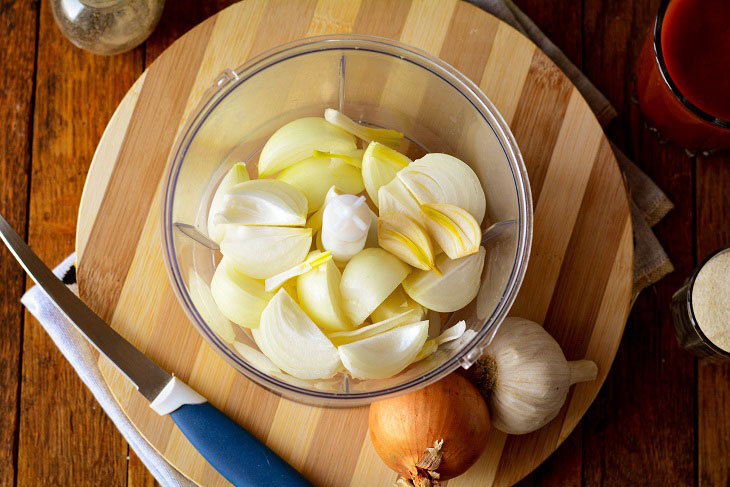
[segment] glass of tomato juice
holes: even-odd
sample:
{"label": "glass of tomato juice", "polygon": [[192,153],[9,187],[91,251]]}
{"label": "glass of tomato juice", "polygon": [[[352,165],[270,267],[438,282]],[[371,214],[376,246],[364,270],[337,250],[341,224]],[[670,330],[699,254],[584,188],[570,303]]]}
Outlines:
{"label": "glass of tomato juice", "polygon": [[730,0],[662,0],[653,30],[649,34],[640,55],[637,71],[637,92],[640,109],[648,121],[663,136],[691,151],[705,152],[730,149]]}

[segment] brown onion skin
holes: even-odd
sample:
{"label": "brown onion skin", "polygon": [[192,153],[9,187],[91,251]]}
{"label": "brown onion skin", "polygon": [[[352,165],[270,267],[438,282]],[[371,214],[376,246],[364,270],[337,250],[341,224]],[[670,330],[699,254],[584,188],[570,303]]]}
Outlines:
{"label": "brown onion skin", "polygon": [[424,454],[426,448],[432,447],[436,441],[443,439],[443,458],[438,471],[444,481],[462,474],[478,460],[486,445],[490,422],[486,404],[478,390],[465,378],[457,374],[452,374],[439,381],[415,392],[371,404],[369,414],[369,424],[370,438],[377,453],[390,468],[408,479],[416,472],[415,466]]}

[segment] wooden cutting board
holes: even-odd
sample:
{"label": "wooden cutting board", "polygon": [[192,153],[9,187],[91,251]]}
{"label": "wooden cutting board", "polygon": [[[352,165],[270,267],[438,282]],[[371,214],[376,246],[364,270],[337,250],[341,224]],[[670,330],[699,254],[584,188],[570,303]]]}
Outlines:
{"label": "wooden cutting board", "polygon": [[[574,386],[559,417],[536,433],[512,437],[492,430],[485,454],[465,475],[448,482],[448,487],[506,485],[518,481],[545,459],[572,431],[596,395],[615,356],[630,307],[633,249],[631,220],[624,181],[603,132],[583,98],[561,71],[525,37],[487,13],[458,0],[421,1],[349,0],[247,0],[226,9],[193,29],[162,54],[130,89],[108,125],[92,162],[81,204],[76,234],[81,296],[118,331],[168,371],[178,375],[295,466],[318,486],[390,486],[396,477],[376,456],[367,435],[367,408],[334,410],[305,406],[281,399],[257,387],[225,363],[201,338],[180,307],[169,284],[161,248],[160,221],[162,188],[168,155],[178,131],[208,86],[223,69],[237,66],[268,48],[302,37],[331,33],[365,33],[396,39],[439,56],[472,79],[496,105],[512,129],[523,154],[530,177],[535,208],[534,239],[528,272],[511,314],[541,322],[560,343],[569,359],[590,358],[599,365],[598,380]],[[174,465],[200,485],[228,485],[189,444],[169,418],[159,418],[131,385],[102,358],[99,364],[117,400],[143,435]]]}

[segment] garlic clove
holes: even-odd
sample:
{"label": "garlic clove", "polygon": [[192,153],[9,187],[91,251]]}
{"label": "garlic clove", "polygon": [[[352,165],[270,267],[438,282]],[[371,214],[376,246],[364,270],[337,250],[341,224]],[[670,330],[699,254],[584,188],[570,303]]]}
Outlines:
{"label": "garlic clove", "polygon": [[191,268],[188,275],[188,287],[191,299],[195,307],[201,316],[214,332],[218,336],[227,343],[231,343],[235,341],[235,332],[232,324],[220,311],[213,297],[210,287],[195,270]]}
{"label": "garlic clove", "polygon": [[419,270],[415,271],[404,280],[403,285],[404,290],[410,297],[423,306],[429,309],[441,312],[451,312],[456,311],[464,307],[475,298],[479,290],[486,253],[485,247],[480,247],[479,252],[468,256],[453,260],[442,254],[437,257],[435,261],[436,266],[442,273],[441,277],[433,272]]}
{"label": "garlic clove", "polygon": [[220,247],[221,253],[235,262],[237,269],[250,277],[257,279],[266,279],[286,270],[304,261],[312,244],[312,228],[303,228],[231,225]]}
{"label": "garlic clove", "polygon": [[398,173],[397,177],[407,188],[419,204],[450,204],[468,210],[480,225],[486,212],[486,200],[483,188],[476,174],[466,163],[450,155],[438,153],[431,153],[415,161]]}
{"label": "garlic clove", "polygon": [[311,156],[314,150],[326,151],[341,154],[346,154],[357,149],[355,138],[349,133],[319,117],[308,117],[295,120],[284,125],[273,134],[265,144],[259,157],[258,172],[260,177],[268,177],[295,164]]}
{"label": "garlic clove", "polygon": [[381,187],[387,184],[395,178],[398,171],[402,169],[412,162],[409,158],[399,152],[389,148],[377,142],[374,141],[369,144],[362,157],[362,175],[365,188],[372,201],[378,206],[378,192]]}
{"label": "garlic clove", "polygon": [[348,262],[343,272],[340,288],[345,312],[351,322],[357,326],[361,323],[384,301],[406,277],[412,269],[396,257],[381,248],[369,248],[361,251]]}
{"label": "garlic clove", "polygon": [[314,322],[324,330],[335,331],[349,330],[354,327],[347,318],[342,307],[342,299],[340,295],[340,287],[341,275],[340,271],[332,260],[328,260],[327,262],[297,277],[297,291],[298,301],[301,307]]}
{"label": "garlic clove", "polygon": [[373,322],[378,322],[386,320],[392,317],[412,310],[420,321],[425,315],[427,311],[419,304],[407,296],[402,286],[398,286],[370,315]]}
{"label": "garlic clove", "polygon": [[378,219],[378,237],[380,246],[405,262],[419,269],[439,271],[435,268],[433,247],[430,239],[424,228],[403,213],[382,213]]}
{"label": "garlic clove", "polygon": [[305,224],[308,206],[307,198],[300,190],[282,181],[265,179],[242,182],[232,187],[224,196],[224,210],[214,217],[214,223],[221,224],[259,225],[274,226],[301,226]]}
{"label": "garlic clove", "polygon": [[472,215],[464,209],[448,204],[423,204],[421,208],[426,226],[431,235],[450,259],[455,259],[476,253],[480,247],[482,233],[478,223]]}
{"label": "garlic clove", "polygon": [[395,130],[369,127],[358,123],[336,110],[329,108],[324,111],[324,117],[327,121],[340,128],[367,142],[374,140],[391,147],[396,147],[404,137],[403,133],[399,132]]}
{"label": "garlic clove", "polygon": [[263,283],[248,276],[237,270],[232,260],[224,257],[218,265],[211,281],[210,288],[213,298],[219,310],[227,319],[243,327],[252,328],[258,327],[261,313],[273,295],[265,291]]}
{"label": "garlic clove", "polygon": [[267,292],[271,292],[275,291],[289,280],[312,270],[332,259],[332,251],[322,252],[312,250],[305,261],[269,278],[265,279],[265,288]]}
{"label": "garlic clove", "polygon": [[363,379],[382,379],[391,377],[399,373],[411,363],[421,349],[427,338],[428,326],[428,321],[422,321],[399,327],[383,333],[348,344],[339,346],[337,350],[343,364],[353,377]]}
{"label": "garlic clove", "polygon": [[395,178],[387,184],[381,187],[378,191],[378,208],[380,214],[395,213],[401,213],[406,215],[415,221],[421,223],[423,218],[420,209],[420,205],[413,196],[399,179]]}
{"label": "garlic clove", "polygon": [[364,187],[361,171],[356,167],[346,164],[330,167],[330,157],[310,157],[280,172],[276,179],[288,183],[301,191],[307,199],[309,213],[315,212],[323,206],[328,192],[331,187],[336,186],[341,192],[349,194],[357,194],[363,191]]}
{"label": "garlic clove", "polygon": [[216,215],[224,210],[224,195],[235,185],[242,182],[248,181],[250,178],[244,163],[239,162],[235,164],[226,174],[221,181],[213,196],[207,220],[208,237],[219,245],[225,236],[226,224],[217,224],[213,222]]}
{"label": "garlic clove", "polygon": [[349,331],[343,331],[327,334],[334,345],[338,346],[354,342],[377,335],[404,325],[422,321],[415,310],[408,310],[385,320],[378,322]]}
{"label": "garlic clove", "polygon": [[271,300],[261,314],[261,325],[253,334],[255,341],[263,353],[280,369],[295,377],[302,379],[316,379],[333,377],[339,370],[341,363],[337,350],[325,335],[290,296],[282,288]]}

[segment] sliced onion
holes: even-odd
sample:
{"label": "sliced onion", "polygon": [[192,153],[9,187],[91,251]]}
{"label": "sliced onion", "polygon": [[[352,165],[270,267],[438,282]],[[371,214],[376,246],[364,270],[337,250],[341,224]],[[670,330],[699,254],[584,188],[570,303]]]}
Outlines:
{"label": "sliced onion", "polygon": [[231,225],[221,245],[221,253],[235,262],[237,269],[250,277],[257,279],[266,279],[286,270],[302,262],[306,257],[312,244],[312,228],[275,227],[259,226],[237,226]]}
{"label": "sliced onion", "polygon": [[328,336],[334,345],[337,346],[355,342],[363,339],[368,338],[404,325],[421,321],[416,310],[409,310],[404,312],[383,321],[360,327],[354,330],[331,333]]}
{"label": "sliced onion", "polygon": [[226,225],[214,224],[214,216],[224,210],[224,195],[234,186],[239,183],[250,180],[245,164],[240,162],[235,164],[226,174],[220,183],[214,194],[210,208],[207,221],[208,237],[215,242],[219,243],[223,240],[225,233]]}
{"label": "sliced onion", "polygon": [[[236,341],[233,346],[237,353],[248,362],[257,369],[269,375],[282,374],[281,370],[264,354],[250,346],[240,342]],[[254,334],[258,334],[257,328],[254,333]]]}
{"label": "sliced onion", "polygon": [[450,204],[423,204],[421,208],[426,226],[433,238],[451,259],[456,259],[477,252],[481,242],[482,233],[478,223],[468,211]]}
{"label": "sliced onion", "polygon": [[417,270],[410,275],[403,283],[403,288],[410,297],[426,308],[441,312],[451,312],[461,309],[475,298],[479,290],[481,274],[484,265],[486,250],[481,246],[479,252],[456,260],[449,259],[445,254],[439,255],[436,260],[436,265],[441,271],[443,275],[439,276],[433,272]]}
{"label": "sliced onion", "polygon": [[412,162],[409,158],[402,154],[377,142],[373,141],[368,146],[362,158],[362,174],[364,185],[368,194],[373,202],[378,206],[378,191],[380,187],[386,185],[396,177],[397,172],[407,166]]}
{"label": "sliced onion", "polygon": [[340,286],[344,309],[347,316],[353,324],[358,325],[364,321],[395,289],[406,277],[412,271],[410,267],[388,252],[379,248],[369,248],[361,251],[348,262],[344,270]]}
{"label": "sliced onion", "polygon": [[342,192],[348,194],[357,194],[363,191],[364,187],[361,172],[358,168],[345,164],[330,167],[330,158],[310,157],[287,168],[277,176],[277,180],[283,181],[299,189],[306,197],[308,201],[308,212],[314,212],[322,207],[329,189],[335,185]]}
{"label": "sliced onion", "polygon": [[417,362],[426,358],[433,354],[438,348],[442,344],[459,339],[464,335],[466,328],[466,324],[463,319],[456,324],[445,331],[436,338],[427,340],[418,354],[414,359],[413,362]]}
{"label": "sliced onion", "polygon": [[422,306],[407,296],[402,286],[398,286],[370,315],[373,322],[380,322],[409,311],[413,311],[416,315],[417,319],[413,321],[421,320],[425,315],[426,311]]}
{"label": "sliced onion", "polygon": [[324,116],[327,121],[337,126],[367,142],[374,140],[391,147],[397,147],[404,136],[402,133],[395,130],[369,127],[356,122],[340,112],[333,109],[329,108],[325,110]]}
{"label": "sliced onion", "polygon": [[236,269],[234,263],[229,259],[224,257],[219,264],[211,281],[210,289],[215,302],[222,314],[230,320],[243,327],[252,328],[258,327],[261,313],[273,295],[265,291],[263,282],[250,278]]}
{"label": "sliced onion", "polygon": [[232,343],[235,339],[235,332],[232,324],[220,311],[214,299],[209,286],[195,270],[191,268],[188,275],[188,284],[191,300],[201,316],[211,328],[215,334],[228,343]]}
{"label": "sliced onion", "polygon": [[421,223],[423,218],[418,201],[414,198],[400,179],[396,178],[387,184],[381,187],[378,192],[378,208],[380,214],[395,213],[400,213],[406,215],[415,221]]}
{"label": "sliced onion", "polygon": [[261,179],[243,182],[232,187],[224,196],[225,209],[214,217],[215,224],[232,224],[280,226],[300,226],[305,225],[308,205],[305,195],[298,189],[282,181],[267,179]]}
{"label": "sliced onion", "polygon": [[286,292],[283,288],[272,299],[261,314],[261,326],[254,333],[254,339],[261,350],[276,366],[295,377],[302,379],[312,379],[329,378],[336,374],[341,367],[341,363],[337,350],[318,327]]}
{"label": "sliced onion", "polygon": [[403,213],[381,213],[378,222],[379,245],[408,264],[419,269],[432,270],[439,272],[434,263],[434,250],[429,236],[421,225]]}
{"label": "sliced onion", "polygon": [[332,252],[330,251],[324,252],[314,251],[310,253],[305,261],[295,266],[265,280],[265,289],[269,292],[274,291],[286,283],[288,280],[303,274],[323,264],[332,259]]}
{"label": "sliced onion", "polygon": [[349,133],[319,117],[308,117],[295,120],[284,125],[273,134],[263,147],[259,160],[258,170],[260,177],[268,177],[301,161],[311,156],[314,150],[324,151],[342,154],[346,154],[357,149],[355,138]]}
{"label": "sliced onion", "polygon": [[415,161],[398,173],[398,178],[415,198],[419,204],[450,204],[468,210],[480,225],[484,217],[486,206],[486,198],[478,177],[468,165],[455,157],[445,154],[431,153]]}
{"label": "sliced onion", "polygon": [[341,273],[332,259],[325,263],[297,277],[297,293],[300,306],[315,323],[323,329],[332,331],[349,330],[354,328],[346,316],[342,307],[342,300],[340,294]]}
{"label": "sliced onion", "polygon": [[394,376],[410,364],[420,351],[427,338],[428,326],[427,320],[399,327],[381,334],[338,347],[339,355],[345,367],[355,378],[366,379],[381,379]]}

